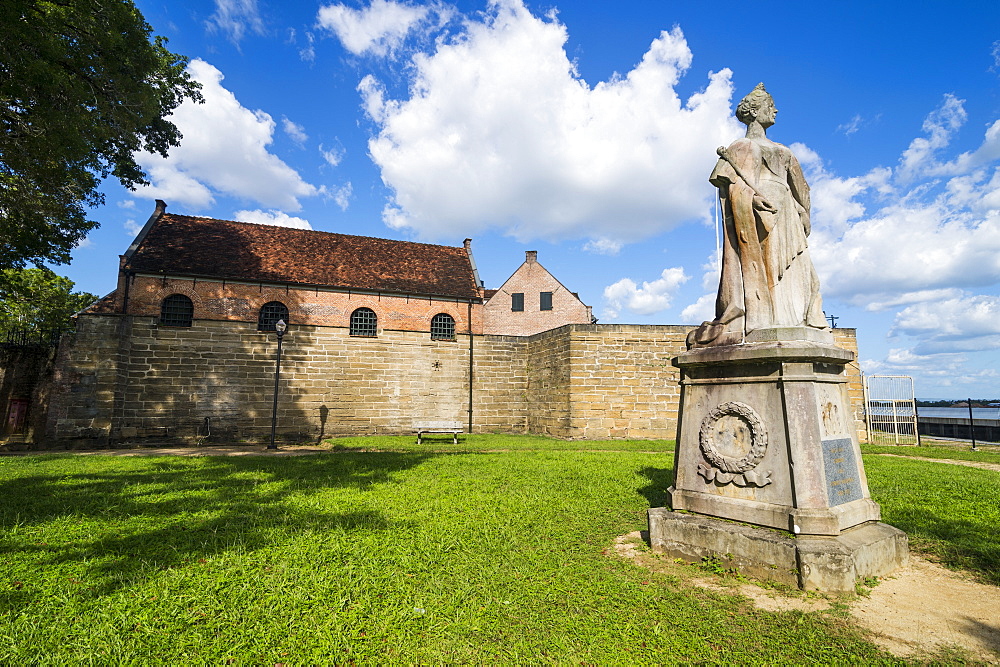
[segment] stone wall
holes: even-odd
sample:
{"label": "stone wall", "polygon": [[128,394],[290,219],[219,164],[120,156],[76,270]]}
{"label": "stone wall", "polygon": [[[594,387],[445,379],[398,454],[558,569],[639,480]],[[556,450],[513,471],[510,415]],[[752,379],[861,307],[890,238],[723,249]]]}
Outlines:
{"label": "stone wall", "polygon": [[848,378],[847,388],[853,417],[858,434],[862,437],[866,431],[863,380],[862,372],[859,363],[856,329],[852,328],[833,329],[835,344],[854,353],[855,360],[846,366],[846,370]]}
{"label": "stone wall", "polygon": [[[283,441],[311,442],[337,435],[412,433],[413,421],[452,420],[469,425],[470,385],[473,432],[538,433],[567,438],[674,438],[676,429],[679,373],[670,360],[684,349],[686,326],[577,324],[526,337],[457,335],[455,341],[433,341],[423,332],[383,330],[377,338],[350,337],[347,327],[292,326],[283,341],[277,436]],[[68,336],[60,348],[47,432],[52,445],[220,441],[266,441],[270,432],[276,341],[275,334],[256,331],[256,323],[196,319],[191,328],[161,327],[152,316],[92,315],[79,317],[76,335]],[[837,332],[842,345],[855,351],[854,330],[841,329]],[[856,412],[860,411],[860,373],[849,387]]]}
{"label": "stone wall", "polygon": [[572,396],[571,408],[573,416],[569,437],[592,438],[675,438],[679,397],[679,373],[670,360],[685,349],[685,337],[690,328],[686,326],[636,325],[577,325],[569,328],[573,351]]}
{"label": "stone wall", "polygon": [[[0,442],[30,442],[44,432],[46,414],[48,407],[52,370],[56,350],[55,346],[32,345],[22,346],[0,347],[0,421]],[[19,428],[14,428],[10,422],[14,401],[27,403],[28,409]]]}

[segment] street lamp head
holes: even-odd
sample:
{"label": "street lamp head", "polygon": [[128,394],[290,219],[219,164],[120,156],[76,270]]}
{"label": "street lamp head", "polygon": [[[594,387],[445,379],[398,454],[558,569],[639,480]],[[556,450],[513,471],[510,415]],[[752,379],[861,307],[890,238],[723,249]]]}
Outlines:
{"label": "street lamp head", "polygon": [[275,324],[275,330],[278,336],[283,336],[287,329],[287,325],[283,319],[279,319]]}

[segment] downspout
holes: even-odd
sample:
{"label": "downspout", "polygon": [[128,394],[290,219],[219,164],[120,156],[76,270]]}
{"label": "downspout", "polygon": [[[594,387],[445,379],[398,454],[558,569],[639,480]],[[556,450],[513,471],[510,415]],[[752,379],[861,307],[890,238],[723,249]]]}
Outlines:
{"label": "downspout", "polygon": [[472,323],[472,300],[468,300],[468,321],[469,343],[469,377],[468,410],[468,432],[471,434],[473,430],[473,380],[474,358],[474,339]]}

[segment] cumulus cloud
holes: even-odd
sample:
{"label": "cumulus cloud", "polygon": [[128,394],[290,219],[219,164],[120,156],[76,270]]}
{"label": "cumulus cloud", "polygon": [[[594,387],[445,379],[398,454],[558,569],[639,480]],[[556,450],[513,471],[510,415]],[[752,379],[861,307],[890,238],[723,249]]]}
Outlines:
{"label": "cumulus cloud", "polygon": [[285,133],[292,141],[301,146],[308,140],[308,136],[305,132],[303,126],[298,124],[283,116],[282,119],[282,128]]}
{"label": "cumulus cloud", "polygon": [[939,108],[929,115],[923,126],[925,136],[914,140],[901,157],[898,169],[878,168],[859,178],[838,178],[824,171],[821,161],[807,160],[804,165],[813,185],[813,257],[824,285],[824,293],[875,310],[941,297],[941,290],[981,288],[1000,281],[1000,170],[988,163],[1000,159],[1000,121],[989,126],[980,147],[951,161],[940,161],[937,153],[966,116],[959,99],[947,94]]}
{"label": "cumulus cloud", "polygon": [[681,267],[663,269],[660,278],[651,282],[643,282],[641,288],[630,278],[624,278],[604,289],[605,308],[604,316],[610,319],[617,319],[623,310],[640,315],[650,315],[666,310],[671,304],[678,288],[689,279]]}
{"label": "cumulus cloud", "polygon": [[934,165],[936,152],[948,145],[953,135],[965,122],[967,115],[963,105],[965,101],[947,93],[941,106],[929,115],[922,124],[926,136],[915,138],[901,156],[898,175],[901,180],[908,181],[920,175]]}
{"label": "cumulus cloud", "polygon": [[729,69],[710,74],[704,89],[683,101],[674,88],[691,65],[692,54],[679,27],[659,35],[633,70],[592,85],[582,79],[566,53],[567,29],[553,16],[537,18],[518,0],[495,2],[481,20],[467,20],[460,35],[438,41],[433,51],[413,57],[409,99],[390,99],[381,83],[369,75],[358,84],[365,111],[378,129],[369,143],[370,153],[393,195],[382,216],[389,227],[409,230],[421,237],[440,238],[498,228],[521,240],[583,238],[606,244],[636,241],[705,215],[713,192],[705,177],[715,161],[714,149],[742,134],[730,108],[732,89]]}
{"label": "cumulus cloud", "polygon": [[706,321],[711,321],[715,319],[715,310],[717,295],[713,293],[703,295],[694,303],[683,309],[680,315],[681,322],[687,324],[700,324]]}
{"label": "cumulus cloud", "polygon": [[203,60],[194,59],[187,68],[193,78],[201,83],[205,103],[200,105],[185,100],[170,117],[184,135],[181,144],[171,149],[167,158],[144,152],[136,153],[136,160],[149,174],[152,185],[137,190],[141,196],[186,204],[195,209],[204,209],[214,203],[216,194],[227,195],[292,212],[301,209],[299,199],[319,194],[320,190],[302,179],[298,173],[269,151],[276,125],[271,116],[263,111],[252,111],[242,106],[233,94],[222,85],[223,75],[218,69]]}
{"label": "cumulus cloud", "polygon": [[259,35],[265,34],[264,23],[259,11],[257,0],[215,0],[216,10],[211,16],[207,23],[210,30],[219,30],[227,34],[232,43],[238,44],[249,31]]}
{"label": "cumulus cloud", "polygon": [[301,229],[311,230],[312,228],[309,222],[304,219],[290,216],[278,210],[271,210],[267,211],[258,209],[256,210],[239,210],[234,213],[234,220],[256,224],[280,226]]}
{"label": "cumulus cloud", "polygon": [[413,28],[428,16],[430,9],[425,6],[417,6],[385,0],[373,0],[368,7],[361,9],[353,9],[342,4],[332,4],[321,7],[318,13],[317,22],[319,26],[334,33],[348,51],[356,55],[385,55],[397,49]]}
{"label": "cumulus cloud", "polygon": [[948,351],[969,351],[988,350],[1000,348],[1000,297],[993,296],[964,294],[943,300],[923,302],[906,307],[897,314],[891,334],[901,334],[919,338],[921,341],[914,352],[918,354],[930,354]]}

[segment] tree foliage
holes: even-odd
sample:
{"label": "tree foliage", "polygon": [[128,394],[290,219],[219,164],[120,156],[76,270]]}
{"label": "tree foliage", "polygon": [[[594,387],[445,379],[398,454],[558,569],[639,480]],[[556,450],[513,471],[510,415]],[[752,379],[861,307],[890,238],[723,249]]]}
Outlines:
{"label": "tree foliage", "polygon": [[152,30],[131,0],[3,0],[0,4],[0,250],[0,270],[45,262],[66,263],[72,250],[98,222],[87,219],[86,208],[101,205],[105,198],[97,190],[102,179],[112,176],[131,189],[148,181],[133,156],[139,149],[164,155],[170,146],[179,144],[180,132],[166,117],[186,98],[201,101],[198,84],[184,71],[188,60],[167,50],[163,37],[150,38]]}
{"label": "tree foliage", "polygon": [[27,268],[23,269],[7,269],[0,272],[0,335],[6,335],[9,331],[18,329],[41,330],[58,330],[67,328],[72,315],[93,303],[98,297],[87,292],[73,292],[74,282],[66,278],[57,275],[47,268]]}

